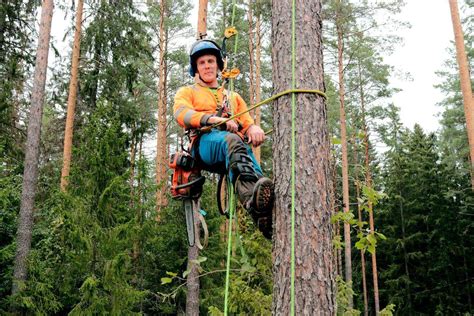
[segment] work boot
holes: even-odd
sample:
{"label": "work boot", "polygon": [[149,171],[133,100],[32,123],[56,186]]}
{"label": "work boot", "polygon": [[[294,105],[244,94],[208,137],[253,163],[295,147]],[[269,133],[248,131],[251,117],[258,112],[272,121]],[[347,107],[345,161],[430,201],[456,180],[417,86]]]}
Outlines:
{"label": "work boot", "polygon": [[236,187],[239,199],[244,207],[249,213],[257,226],[262,233],[267,239],[271,239],[272,235],[272,213],[274,201],[274,187],[271,180],[263,177],[256,182],[242,181],[238,180],[236,183]]}

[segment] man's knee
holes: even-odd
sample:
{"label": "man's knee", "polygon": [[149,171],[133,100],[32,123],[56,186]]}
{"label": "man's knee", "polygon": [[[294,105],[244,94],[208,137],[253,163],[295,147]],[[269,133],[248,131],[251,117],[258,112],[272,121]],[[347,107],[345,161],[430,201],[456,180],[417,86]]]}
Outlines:
{"label": "man's knee", "polygon": [[228,151],[231,155],[234,152],[242,152],[246,151],[246,148],[244,143],[240,136],[236,134],[232,133],[228,133],[225,137],[225,141],[227,145]]}

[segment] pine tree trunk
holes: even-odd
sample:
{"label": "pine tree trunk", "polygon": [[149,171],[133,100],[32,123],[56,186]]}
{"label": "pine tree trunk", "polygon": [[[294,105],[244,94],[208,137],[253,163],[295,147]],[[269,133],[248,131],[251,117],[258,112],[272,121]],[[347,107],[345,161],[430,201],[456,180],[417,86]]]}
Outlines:
{"label": "pine tree trunk", "polygon": [[[372,182],[370,166],[369,147],[368,133],[368,129],[366,124],[365,113],[365,99],[362,93],[361,98],[361,104],[362,120],[364,132],[365,161],[366,175],[366,185],[370,190],[372,187]],[[372,270],[373,280],[374,294],[374,298],[375,310],[377,316],[380,310],[379,298],[378,279],[377,265],[376,252],[375,248],[372,257]],[[373,208],[373,204],[369,199],[368,203],[369,213],[369,218],[370,234],[374,235],[375,233],[374,223]]]}
{"label": "pine tree trunk", "polygon": [[[346,129],[346,119],[344,93],[345,95],[344,78],[343,51],[344,49],[342,23],[341,17],[339,16],[340,12],[340,1],[338,1],[338,5],[336,21],[336,25],[338,42],[338,66],[339,88],[340,112],[341,137],[342,151],[342,169],[343,207],[344,213],[349,214],[350,211],[349,206],[349,187],[348,164],[347,134]],[[350,225],[346,220],[344,223],[344,235],[345,253],[344,257],[345,275],[345,280],[348,285],[352,287],[352,268],[351,249]],[[349,308],[353,308],[353,300],[352,295],[349,298]]]}
{"label": "pine tree trunk", "polygon": [[[292,122],[291,96],[284,96],[275,101],[273,114],[275,130],[275,137],[273,145],[276,200],[275,202],[273,263],[274,279],[273,302],[273,315],[289,315],[292,308],[291,301],[291,217],[292,193],[295,192],[294,204],[295,214],[295,262],[294,294],[295,300],[294,315],[335,315],[335,297],[333,256],[331,236],[332,230],[330,221],[331,213],[331,188],[329,154],[329,139],[327,129],[327,115],[324,98],[313,94],[299,94],[295,96],[297,106],[295,124],[297,139],[295,146],[295,188],[293,192],[291,182],[292,176],[291,160],[292,138],[291,128]],[[296,5],[296,57],[295,87],[306,88],[324,90],[321,33],[321,1],[297,0]],[[274,94],[292,88],[292,35],[288,30],[292,29],[292,10],[290,2],[273,0],[272,5],[272,45]]]}
{"label": "pine tree trunk", "polygon": [[[207,35],[207,16],[208,4],[208,0],[199,0],[198,22],[197,33],[197,39],[201,39],[206,37]],[[224,14],[225,12],[227,10],[224,10]]]}
{"label": "pine tree trunk", "polygon": [[156,200],[157,218],[160,214],[161,208],[169,204],[166,198],[167,186],[167,175],[166,171],[168,159],[167,154],[167,130],[166,126],[167,122],[166,116],[167,112],[166,95],[166,78],[167,74],[166,67],[167,38],[166,33],[167,33],[165,23],[167,11],[166,4],[166,0],[161,0],[160,33],[160,38],[159,42],[160,52],[159,71],[158,96],[158,115],[157,138],[156,174],[156,179],[157,189]]}
{"label": "pine tree trunk", "polygon": [[82,24],[83,0],[78,0],[76,15],[74,41],[72,55],[71,76],[69,88],[66,125],[65,130],[63,160],[63,165],[61,175],[61,181],[60,186],[62,191],[65,192],[67,188],[70,171],[71,158],[73,134],[73,130],[78,82],[78,74],[80,51],[81,29]]}
{"label": "pine tree trunk", "polygon": [[190,269],[190,272],[187,277],[187,289],[188,291],[186,299],[186,315],[195,316],[199,316],[199,294],[200,290],[199,273],[197,264],[192,261],[197,260],[199,255],[199,250],[196,245],[192,247],[188,247],[188,269]]}
{"label": "pine tree trunk", "polygon": [[132,127],[131,131],[131,135],[130,156],[130,174],[129,178],[130,192],[130,206],[133,210],[134,205],[135,195],[134,189],[135,173],[136,148],[137,147],[136,142],[136,138],[135,133],[136,129],[134,124]]}
{"label": "pine tree trunk", "polygon": [[[356,166],[355,174],[356,194],[357,205],[358,213],[358,218],[359,222],[363,222],[362,210],[361,206],[359,202],[360,194],[359,169],[359,159],[357,153],[356,138],[354,138],[354,162]],[[361,255],[361,259],[362,279],[363,287],[364,309],[364,316],[368,316],[368,295],[367,290],[366,271],[366,267],[365,250],[363,249],[360,251]],[[358,60],[358,68],[359,90],[360,100],[361,104],[365,104],[364,90],[363,85],[361,67],[360,60]],[[364,135],[366,131],[364,127]],[[362,232],[362,227],[359,231]],[[365,116],[364,119],[364,125],[365,123]]]}
{"label": "pine tree trunk", "polygon": [[[199,315],[199,298],[200,292],[199,273],[197,265],[192,261],[197,260],[199,254],[199,250],[195,244],[193,247],[188,247],[188,269],[190,269],[190,272],[187,277],[187,286],[186,309],[186,315],[197,316]],[[197,37],[198,39],[206,37],[207,27],[207,0],[200,0],[199,4],[198,23],[198,30]],[[195,213],[194,215],[196,224],[199,221]],[[199,229],[199,225],[195,225],[195,230]],[[197,208],[200,209],[199,202],[197,204]]]}
{"label": "pine tree trunk", "polygon": [[[359,202],[360,196],[359,168],[359,160],[357,150],[357,143],[355,135],[354,137],[354,146],[353,144],[354,149],[353,151],[355,168],[354,172],[355,176],[355,180],[356,196],[358,215],[358,221],[363,223],[362,210],[361,206]],[[362,285],[363,290],[364,312],[364,316],[368,316],[368,299],[367,290],[366,271],[365,250],[362,249],[360,252],[361,258],[361,263]],[[362,92],[361,78],[360,74],[360,63],[359,65],[359,86]],[[360,228],[358,232],[362,233],[362,228]]]}
{"label": "pine tree trunk", "polygon": [[[248,33],[249,39],[248,43],[249,45],[249,104],[254,106],[255,102],[255,95],[254,72],[254,56],[255,52],[254,45],[254,35],[253,13],[252,6],[253,0],[248,0],[248,6],[247,15],[249,27],[249,35]],[[251,110],[250,114],[255,120],[255,110]],[[253,148],[254,154],[255,152],[255,148]]]}
{"label": "pine tree trunk", "polygon": [[27,259],[31,246],[31,239],[33,224],[33,212],[36,187],[38,176],[38,166],[41,126],[47,68],[52,18],[54,5],[53,0],[44,0],[42,6],[42,10],[36,59],[33,85],[30,111],[27,134],[26,151],[25,155],[22,193],[18,226],[17,233],[17,247],[14,265],[12,292],[14,294],[20,290],[21,283],[27,280]]}
{"label": "pine tree trunk", "polygon": [[[335,153],[335,149],[331,148],[332,153],[330,157],[331,174],[332,184],[332,193],[331,197],[332,209],[332,215],[335,215],[337,211],[336,194],[337,190],[336,186],[337,182],[336,162]],[[335,247],[334,254],[335,257],[334,262],[336,270],[335,269],[335,273],[338,277],[342,275],[342,252],[340,247]],[[335,222],[332,227],[333,231],[333,236],[340,236],[340,222]]]}
{"label": "pine tree trunk", "polygon": [[[255,28],[256,32],[256,60],[255,89],[255,103],[259,103],[261,100],[261,14],[260,9],[257,13],[256,18]],[[255,111],[255,124],[260,126],[261,122],[261,109],[259,106]],[[262,162],[261,161],[261,146],[254,148],[255,157],[258,163]]]}
{"label": "pine tree trunk", "polygon": [[458,7],[457,0],[449,0],[456,46],[457,58],[459,67],[461,87],[463,97],[464,109],[466,121],[466,126],[470,151],[470,164],[471,182],[472,190],[474,190],[474,101],[472,92],[468,61],[465,49],[463,32],[461,26]]}

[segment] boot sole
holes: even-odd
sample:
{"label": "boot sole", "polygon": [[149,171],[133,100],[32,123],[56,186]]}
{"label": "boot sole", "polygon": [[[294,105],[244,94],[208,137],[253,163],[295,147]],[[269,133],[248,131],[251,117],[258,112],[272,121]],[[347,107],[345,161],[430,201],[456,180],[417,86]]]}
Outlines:
{"label": "boot sole", "polygon": [[256,183],[254,199],[255,211],[260,215],[268,214],[269,212],[271,215],[272,211],[274,202],[274,186],[271,180],[267,178],[261,178]]}

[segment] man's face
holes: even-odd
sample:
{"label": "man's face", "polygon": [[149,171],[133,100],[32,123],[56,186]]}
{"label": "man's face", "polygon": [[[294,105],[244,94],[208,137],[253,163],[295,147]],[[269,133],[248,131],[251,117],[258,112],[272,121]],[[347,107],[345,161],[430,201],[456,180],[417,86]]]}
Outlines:
{"label": "man's face", "polygon": [[210,83],[216,80],[217,76],[217,72],[218,68],[217,61],[216,57],[213,55],[204,55],[200,57],[196,60],[197,66],[197,70],[201,78],[201,80],[207,83]]}

